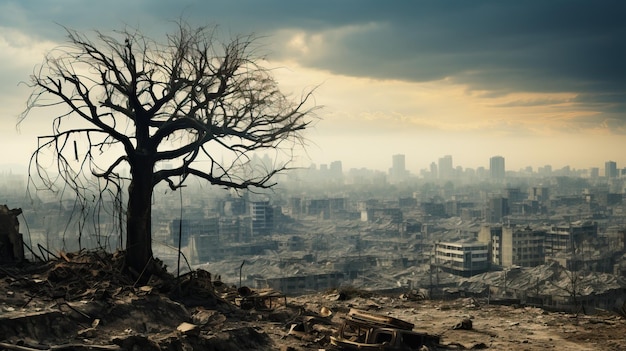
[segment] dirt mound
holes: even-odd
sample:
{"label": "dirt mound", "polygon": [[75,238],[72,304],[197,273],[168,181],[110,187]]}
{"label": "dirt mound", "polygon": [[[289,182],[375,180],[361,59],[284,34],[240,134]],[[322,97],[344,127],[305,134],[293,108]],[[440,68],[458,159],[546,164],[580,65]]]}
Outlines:
{"label": "dirt mound", "polygon": [[200,349],[204,350],[251,349],[272,349],[270,337],[251,327],[237,325],[246,317],[236,307],[216,295],[209,272],[195,271],[177,278],[165,273],[150,277],[147,285],[137,286],[137,282],[122,272],[124,259],[122,252],[108,253],[101,251],[82,251],[78,253],[61,253],[58,258],[45,263],[27,263],[0,267],[0,299],[2,311],[0,318],[0,348],[28,350],[66,349],[158,350],[165,349]]}

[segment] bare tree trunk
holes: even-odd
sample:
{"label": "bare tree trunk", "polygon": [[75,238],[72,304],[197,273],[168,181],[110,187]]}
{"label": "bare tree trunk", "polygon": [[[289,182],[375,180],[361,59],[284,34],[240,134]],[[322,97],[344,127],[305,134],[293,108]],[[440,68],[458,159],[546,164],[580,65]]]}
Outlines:
{"label": "bare tree trunk", "polygon": [[150,263],[152,258],[151,231],[151,202],[153,187],[152,177],[153,173],[153,165],[148,159],[140,159],[134,162],[131,170],[132,176],[132,180],[129,187],[129,196],[127,212],[127,230],[126,253],[126,261],[127,267],[138,273],[142,273],[146,269],[150,272]]}

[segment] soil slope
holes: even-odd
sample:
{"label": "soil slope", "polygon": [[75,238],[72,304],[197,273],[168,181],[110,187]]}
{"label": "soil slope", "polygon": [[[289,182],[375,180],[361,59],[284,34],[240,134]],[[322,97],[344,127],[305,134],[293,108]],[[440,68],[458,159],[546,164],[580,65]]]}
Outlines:
{"label": "soil slope", "polygon": [[[235,287],[212,279],[210,272],[198,271],[186,274],[177,279],[166,275],[151,277],[148,284],[140,286],[132,279],[120,273],[122,258],[120,253],[84,252],[76,254],[66,254],[46,263],[0,266],[0,350],[318,350],[331,349],[328,338],[336,332],[351,307],[403,319],[416,325],[413,329],[441,336],[441,345],[435,349],[544,350],[626,350],[626,321],[616,314],[576,315],[547,312],[537,308],[518,306],[498,306],[470,298],[447,301],[424,300],[409,294],[389,296],[349,289],[300,296],[288,297],[286,306],[283,299],[274,299],[270,309],[265,299],[261,304],[240,304],[240,295]],[[464,321],[471,320],[471,328],[457,328]],[[253,296],[256,292],[245,291]]]}

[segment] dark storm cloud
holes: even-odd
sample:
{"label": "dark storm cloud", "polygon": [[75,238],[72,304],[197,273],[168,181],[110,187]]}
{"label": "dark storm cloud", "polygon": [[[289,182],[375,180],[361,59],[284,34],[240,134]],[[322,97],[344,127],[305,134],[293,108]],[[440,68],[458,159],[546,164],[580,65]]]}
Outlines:
{"label": "dark storm cloud", "polygon": [[[512,92],[578,92],[580,102],[610,103],[611,111],[626,112],[626,78],[626,1],[533,0],[527,1],[395,1],[385,2],[376,0],[260,1],[117,1],[97,2],[75,1],[46,2],[45,8],[40,2],[0,2],[4,8],[12,8],[14,13],[3,11],[0,17],[5,26],[16,25],[25,18],[36,35],[63,35],[62,31],[50,26],[55,22],[79,29],[103,29],[118,28],[121,23],[142,26],[159,24],[182,16],[195,23],[216,23],[226,32],[235,34],[253,32],[267,37],[274,58],[294,58],[305,65],[347,75],[413,81],[428,81],[446,78],[459,83],[468,84],[469,89],[486,91],[484,96],[506,94]],[[301,30],[311,35],[326,34],[322,51],[294,57],[285,42],[276,42],[281,36],[272,37],[282,29]],[[334,37],[327,34],[350,25],[364,30],[345,31],[343,35]]]}
{"label": "dark storm cloud", "polygon": [[[460,83],[468,84],[470,89],[486,91],[490,94],[499,95],[515,92],[573,92],[579,94],[578,102],[611,103],[611,112],[626,112],[626,1],[499,1],[400,1],[388,2],[376,1],[256,2],[224,2],[216,12],[225,14],[226,23],[243,23],[234,8],[246,8],[242,15],[245,19],[246,29],[271,32],[281,28],[301,29],[313,34],[348,26],[363,26],[364,31],[350,31],[338,38],[326,37],[328,48],[321,52],[297,57],[299,61],[310,66],[329,70],[334,73],[383,79],[399,79],[411,81],[427,81],[447,78]],[[273,49],[276,56],[292,54],[278,43]]]}
{"label": "dark storm cloud", "polygon": [[610,7],[608,2],[588,2],[583,6],[571,1],[565,2],[548,1],[544,2],[507,2],[485,3],[471,7],[451,7],[446,11],[414,7],[415,18],[400,15],[395,23],[392,18],[380,21],[383,25],[379,32],[350,35],[325,57],[321,57],[310,63],[340,73],[421,81],[448,77],[471,84],[478,89],[545,91],[556,91],[585,89],[602,90],[623,89],[626,77],[626,34],[625,7],[620,3]]}

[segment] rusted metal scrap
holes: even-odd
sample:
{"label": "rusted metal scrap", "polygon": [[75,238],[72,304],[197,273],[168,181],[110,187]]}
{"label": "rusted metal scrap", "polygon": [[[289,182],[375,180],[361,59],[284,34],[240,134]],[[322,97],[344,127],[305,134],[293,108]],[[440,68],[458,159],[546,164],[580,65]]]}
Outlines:
{"label": "rusted metal scrap", "polygon": [[254,291],[246,287],[242,287],[238,289],[238,296],[230,296],[234,304],[245,310],[255,309],[258,310],[272,310],[279,306],[287,306],[287,300],[286,295],[279,291],[271,289],[263,289]]}
{"label": "rusted metal scrap", "polygon": [[341,350],[383,350],[387,351],[406,350],[417,350],[423,347],[438,346],[441,338],[437,335],[413,331],[414,324],[392,317],[380,315],[356,309],[351,309],[345,318],[336,336],[330,336],[331,344],[337,347]]}

